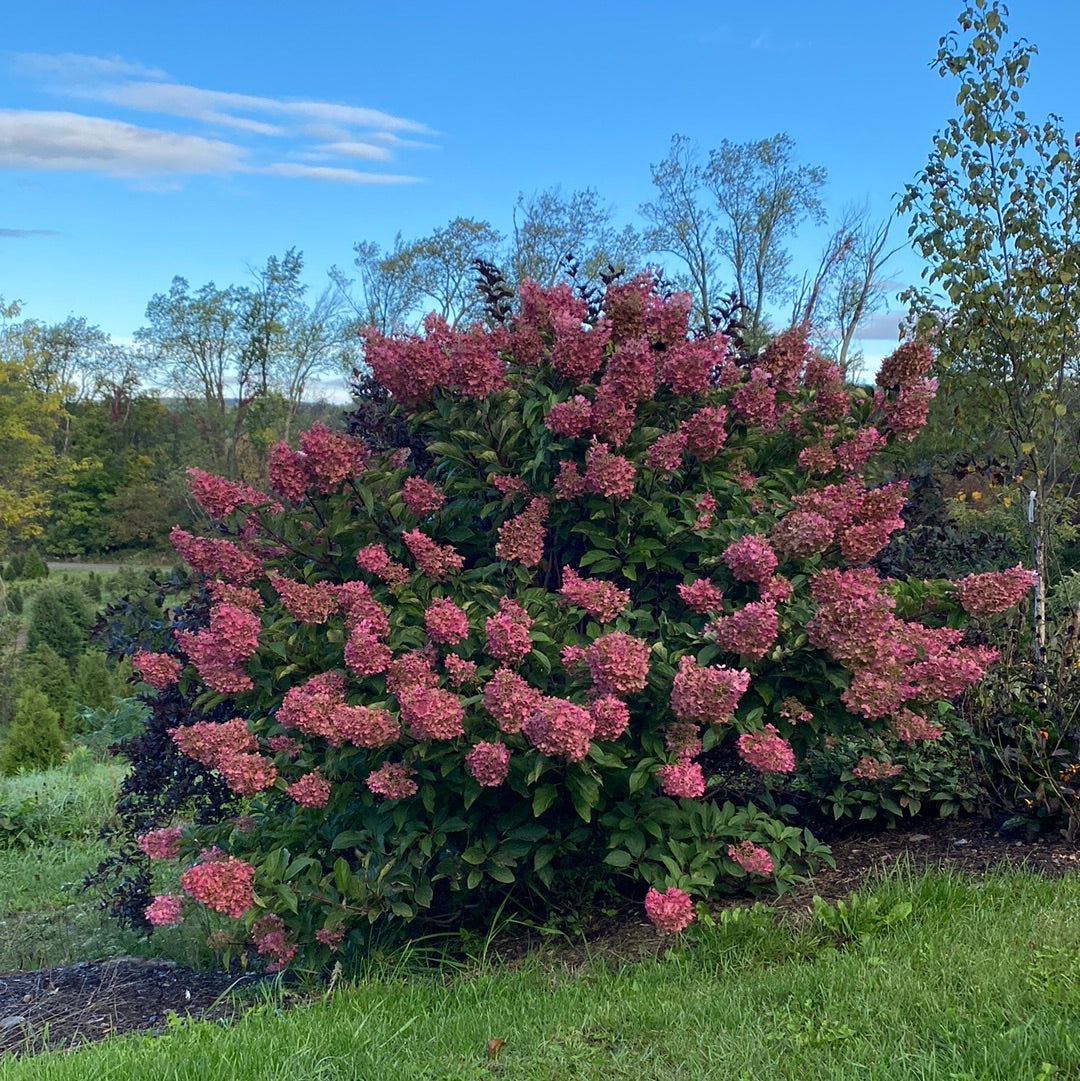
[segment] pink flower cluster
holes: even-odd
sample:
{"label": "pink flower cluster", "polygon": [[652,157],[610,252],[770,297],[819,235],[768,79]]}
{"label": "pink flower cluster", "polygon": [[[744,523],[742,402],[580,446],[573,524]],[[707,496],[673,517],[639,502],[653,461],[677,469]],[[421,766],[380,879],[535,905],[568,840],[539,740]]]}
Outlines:
{"label": "pink flower cluster", "polygon": [[686,448],[687,438],[685,431],[679,430],[660,435],[648,448],[645,455],[644,463],[647,468],[662,474],[669,474],[677,470],[681,466],[683,452]]}
{"label": "pink flower cluster", "polygon": [[930,406],[937,392],[938,384],[937,379],[920,379],[910,386],[901,388],[893,399],[886,398],[880,391],[875,394],[875,402],[882,410],[884,427],[891,431],[896,440],[907,442],[913,441],[926,423]]}
{"label": "pink flower cluster", "polygon": [[522,605],[508,597],[502,597],[499,603],[499,612],[485,620],[485,627],[487,652],[496,659],[510,665],[518,663],[530,653],[532,648],[530,629],[534,622]]}
{"label": "pink flower cluster", "polygon": [[182,670],[182,664],[178,658],[170,654],[140,650],[132,656],[132,664],[144,682],[159,690],[164,690],[176,683]]}
{"label": "pink flower cluster", "polygon": [[256,950],[261,956],[268,957],[272,963],[266,967],[268,972],[279,971],[287,966],[294,958],[298,949],[297,945],[288,941],[284,922],[281,917],[273,913],[267,913],[256,920],[252,926],[251,938]]}
{"label": "pink flower cluster", "polygon": [[703,749],[699,726],[692,722],[677,722],[666,725],[664,732],[664,739],[667,750],[681,760],[687,760],[701,753]]}
{"label": "pink flower cluster", "polygon": [[592,417],[592,403],[582,395],[578,394],[564,401],[558,402],[552,405],[545,419],[545,426],[555,434],[570,438],[580,438],[589,431]]}
{"label": "pink flower cluster", "polygon": [[505,781],[509,771],[510,749],[500,742],[479,742],[467,753],[464,759],[466,770],[482,787],[497,787]]}
{"label": "pink flower cluster", "polygon": [[709,492],[705,492],[695,503],[695,509],[698,515],[691,528],[693,532],[702,532],[708,529],[712,524],[717,506],[717,502],[714,496]]}
{"label": "pink flower cluster", "polygon": [[286,786],[286,791],[290,798],[300,806],[311,808],[322,808],[326,806],[329,800],[331,788],[329,784],[317,769],[303,775],[296,781]]}
{"label": "pink flower cluster", "polygon": [[414,795],[419,788],[412,778],[416,774],[415,770],[398,763],[386,762],[381,767],[370,772],[366,780],[367,787],[375,794],[388,799],[403,799]]}
{"label": "pink flower cluster", "polygon": [[606,740],[611,741],[619,739],[629,726],[630,714],[628,706],[620,699],[612,695],[602,695],[592,700],[589,708],[594,724],[593,738],[597,740]]}
{"label": "pink flower cluster", "polygon": [[494,474],[489,477],[493,487],[508,498],[518,495],[526,495],[530,492],[526,481],[520,476],[513,474]]}
{"label": "pink flower cluster", "polygon": [[762,658],[777,639],[779,625],[778,614],[774,603],[769,599],[749,603],[727,616],[723,616],[707,625],[706,630],[714,635],[718,645],[726,652],[744,656],[754,660]]}
{"label": "pink flower cluster", "polygon": [[406,506],[415,516],[423,518],[441,509],[446,504],[446,497],[438,487],[418,477],[410,476],[404,482],[402,489],[402,497]]}
{"label": "pink flower cluster", "polygon": [[776,398],[776,388],[772,385],[770,374],[760,367],[756,367],[751,371],[750,380],[740,386],[731,399],[731,405],[737,420],[747,426],[757,426],[766,431],[776,430],[778,422],[778,414]]}
{"label": "pink flower cluster", "polygon": [[390,393],[397,402],[406,407],[414,406],[429,399],[433,390],[449,382],[451,362],[437,342],[440,329],[438,321],[430,316],[424,322],[430,336],[426,339],[413,334],[392,338],[384,336],[373,327],[366,327],[361,335],[365,359],[375,380]]}
{"label": "pink flower cluster", "polygon": [[401,707],[401,718],[407,725],[411,736],[418,741],[429,740],[448,740],[464,734],[464,707],[456,694],[443,688],[422,686],[399,686],[395,692]]}
{"label": "pink flower cluster", "polygon": [[757,874],[765,876],[772,874],[774,867],[771,856],[765,848],[755,845],[749,840],[745,840],[736,845],[729,845],[727,851],[728,856],[749,874]]}
{"label": "pink flower cluster", "polygon": [[685,436],[685,444],[687,451],[695,456],[701,461],[708,461],[716,457],[726,442],[727,436],[726,422],[727,410],[722,406],[706,406],[698,409],[683,422],[678,431]]}
{"label": "pink flower cluster", "polygon": [[601,624],[612,622],[630,602],[630,591],[619,589],[614,583],[600,579],[582,579],[570,566],[562,566],[562,578],[561,595],[569,603],[584,610]]}
{"label": "pink flower cluster", "polygon": [[258,577],[262,572],[262,565],[259,560],[230,541],[217,538],[197,537],[175,526],[170,533],[170,541],[177,552],[194,570],[208,578],[219,578],[230,583],[241,585]]}
{"label": "pink flower cluster", "polygon": [[314,933],[316,940],[332,952],[336,952],[344,941],[346,933],[346,925],[340,921],[330,928],[318,928]]}
{"label": "pink flower cluster", "polygon": [[277,772],[273,762],[258,753],[258,742],[241,717],[225,722],[201,722],[188,726],[171,729],[169,734],[182,753],[205,766],[218,771],[230,789],[238,794],[249,796],[272,786],[276,780]]}
{"label": "pink flower cluster", "polygon": [[683,339],[675,342],[663,353],[660,370],[660,378],[679,396],[703,394],[709,389],[712,373],[723,366],[727,357],[728,341],[722,334],[718,333],[706,338],[690,340]]}
{"label": "pink flower cluster", "polygon": [[144,911],[145,919],[155,927],[179,925],[183,920],[182,909],[182,898],[175,895],[160,895],[154,897]]}
{"label": "pink flower cluster", "polygon": [[586,465],[583,480],[585,490],[602,496],[618,499],[628,499],[633,493],[636,468],[629,460],[612,452],[605,443],[593,443],[586,454]]}
{"label": "pink flower cluster", "polygon": [[575,303],[557,311],[553,303],[551,315],[555,336],[551,355],[553,369],[574,385],[584,384],[600,368],[610,336],[610,324],[603,320],[591,328],[583,326],[582,311],[583,305]]}
{"label": "pink flower cluster", "polygon": [[647,642],[622,632],[614,632],[594,639],[586,649],[584,659],[597,692],[602,695],[624,696],[643,690],[647,682],[651,649]]}
{"label": "pink flower cluster", "polygon": [[507,519],[498,527],[498,540],[495,546],[495,554],[500,558],[508,561],[517,560],[527,567],[536,566],[542,558],[545,535],[544,524],[547,518],[549,507],[548,500],[534,496],[521,514]]}
{"label": "pink flower cluster", "polygon": [[300,622],[312,624],[324,624],[330,616],[338,610],[339,602],[334,585],[327,581],[321,581],[311,585],[295,581],[275,573],[270,573],[269,578],[271,586],[278,592],[286,609]]}
{"label": "pink flower cluster", "polygon": [[589,710],[558,697],[542,697],[539,703],[523,722],[521,731],[540,752],[551,757],[560,756],[571,762],[583,760],[588,753],[589,745],[594,733],[594,722]]}
{"label": "pink flower cluster", "polygon": [[692,900],[686,892],[674,887],[669,887],[662,893],[651,887],[645,897],[644,906],[648,919],[663,933],[672,934],[681,932],[696,918]]}
{"label": "pink flower cluster", "polygon": [[692,305],[689,293],[678,293],[667,299],[657,294],[655,278],[646,271],[624,282],[612,283],[608,286],[604,300],[604,311],[612,323],[612,340],[618,344],[632,338],[646,337],[650,343],[670,346],[686,338],[688,314]]}
{"label": "pink flower cluster", "polygon": [[740,756],[747,764],[763,773],[789,773],[795,770],[795,756],[791,745],[780,735],[774,725],[766,724],[762,731],[751,733],[745,733],[739,736],[736,742],[737,750]]}
{"label": "pink flower cluster", "polygon": [[464,559],[451,545],[441,546],[430,537],[419,530],[413,530],[404,533],[402,538],[421,571],[435,582],[444,581],[451,573],[461,570]]}
{"label": "pink flower cluster", "polygon": [[711,724],[725,724],[729,722],[740,699],[750,684],[750,673],[744,669],[737,670],[719,666],[700,666],[694,657],[686,655],[680,658],[679,668],[674,678],[670,698],[671,709],[679,720]]}
{"label": "pink flower cluster", "polygon": [[902,771],[902,767],[887,760],[880,760],[872,756],[864,755],[852,769],[854,776],[864,780],[883,780],[899,775]]}
{"label": "pink flower cluster", "polygon": [[362,570],[375,575],[391,586],[404,584],[410,577],[409,572],[405,566],[392,560],[383,544],[372,544],[359,549],[356,555],[356,563]]}
{"label": "pink flower cluster", "polygon": [[253,488],[192,467],[186,470],[190,489],[194,498],[210,517],[216,520],[221,520],[238,509],[262,504],[270,501],[268,496]]}
{"label": "pink flower cluster", "polygon": [[466,639],[469,634],[468,616],[461,608],[448,598],[437,598],[431,602],[424,614],[425,627],[431,640],[439,644],[454,645]]}
{"label": "pink flower cluster", "polygon": [[660,781],[661,790],[665,795],[675,798],[700,798],[705,793],[705,781],[702,768],[698,763],[685,759],[676,763],[663,765],[658,768],[657,775]]}
{"label": "pink flower cluster", "polygon": [[804,559],[823,551],[834,541],[835,529],[833,522],[823,514],[797,509],[788,513],[776,523],[772,531],[771,539],[777,550],[789,558]]}
{"label": "pink flower cluster", "polygon": [[772,576],[778,565],[777,557],[766,537],[751,534],[742,537],[728,545],[723,552],[723,558],[735,578],[740,581],[752,582],[762,585]]}
{"label": "pink flower cluster", "polygon": [[885,389],[899,389],[912,386],[931,369],[934,358],[933,350],[927,345],[913,340],[909,340],[900,345],[894,352],[883,360],[875,381],[878,386]]}
{"label": "pink flower cluster", "polygon": [[580,473],[576,462],[564,459],[558,462],[558,472],[553,484],[553,492],[556,498],[566,500],[577,498],[585,491],[584,479]]}
{"label": "pink flower cluster", "polygon": [[1030,591],[1037,580],[1037,575],[1018,564],[1007,571],[969,575],[957,583],[956,589],[959,601],[965,612],[978,617],[1000,613],[1016,605]]}
{"label": "pink flower cluster", "polygon": [[633,426],[637,404],[652,400],[656,393],[657,379],[656,358],[644,336],[627,340],[608,359],[604,374],[599,384],[592,410],[592,428],[598,437],[618,446],[624,442]]}
{"label": "pink flower cluster", "polygon": [[721,609],[723,594],[720,588],[707,579],[696,579],[687,584],[678,584],[677,589],[680,597],[689,609],[694,612],[704,614]]}
{"label": "pink flower cluster", "polygon": [[305,455],[292,449],[285,441],[279,441],[270,448],[267,460],[267,469],[271,487],[276,494],[296,504],[302,502],[306,497],[312,478],[308,470]]}
{"label": "pink flower cluster", "polygon": [[299,439],[300,447],[312,487],[321,494],[328,494],[340,487],[344,482],[357,476],[365,470],[371,455],[363,441],[341,431],[332,430],[317,422],[306,431],[301,433]]}
{"label": "pink flower cluster", "polygon": [[180,875],[180,882],[184,890],[198,901],[213,910],[234,918],[242,917],[254,903],[253,887],[255,867],[235,857],[214,854],[208,861],[196,864]]}
{"label": "pink flower cluster", "polygon": [[399,724],[392,714],[381,708],[349,705],[344,700],[345,682],[340,672],[329,671],[315,675],[286,691],[276,715],[277,722],[285,728],[294,728],[308,735],[325,739],[331,746],[338,747],[347,742],[363,748],[374,749],[387,745],[399,737]]}
{"label": "pink flower cluster", "polygon": [[454,687],[459,689],[470,683],[476,678],[478,669],[475,662],[462,659],[455,654],[451,653],[444,657],[443,662],[447,675],[448,682]]}
{"label": "pink flower cluster", "polygon": [[508,668],[498,668],[483,688],[483,703],[486,710],[495,720],[500,731],[506,734],[514,734],[520,731],[523,723],[539,705],[543,696],[540,691],[527,683],[519,674]]}
{"label": "pink flower cluster", "polygon": [[170,827],[149,831],[138,838],[137,843],[139,849],[152,859],[165,860],[175,859],[179,854],[179,842],[182,835],[182,827]]}
{"label": "pink flower cluster", "polygon": [[221,693],[230,694],[252,689],[253,683],[243,667],[257,649],[261,625],[259,617],[250,611],[230,604],[217,604],[211,607],[209,626],[196,632],[176,631],[175,636],[180,646],[199,670],[199,674],[207,685]]}
{"label": "pink flower cluster", "polygon": [[799,325],[788,328],[770,340],[761,353],[760,360],[761,368],[771,376],[771,384],[779,390],[790,394],[796,390],[803,367],[809,353],[809,340],[810,324],[805,322]]}
{"label": "pink flower cluster", "polygon": [[895,718],[894,725],[898,738],[908,743],[913,743],[926,740],[935,740],[941,737],[944,731],[943,727],[932,723],[923,715],[910,710],[902,710],[899,715]]}

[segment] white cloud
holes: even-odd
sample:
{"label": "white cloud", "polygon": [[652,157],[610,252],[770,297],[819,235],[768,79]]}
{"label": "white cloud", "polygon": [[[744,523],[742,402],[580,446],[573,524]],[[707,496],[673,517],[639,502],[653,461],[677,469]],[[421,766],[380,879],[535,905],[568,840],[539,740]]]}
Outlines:
{"label": "white cloud", "polygon": [[218,140],[142,127],[107,119],[66,112],[0,110],[0,168],[53,171],[99,171],[115,177],[131,177],[158,174],[219,174],[239,171],[245,168],[243,148]]}
{"label": "white cloud", "polygon": [[[427,124],[376,109],[342,103],[252,95],[182,84],[158,69],[116,57],[32,53],[15,57],[14,71],[35,80],[51,93],[120,110],[177,118],[203,126],[203,132],[172,131],[129,123],[117,118],[56,111],[0,110],[0,168],[32,170],[89,170],[127,178],[155,178],[150,186],[161,189],[165,177],[204,173],[262,173],[303,180],[358,184],[402,184],[420,179],[403,173],[360,172],[346,166],[350,161],[388,162],[405,150],[433,144],[402,136],[434,136]],[[326,164],[298,165],[278,160],[282,157]]]}
{"label": "white cloud", "polygon": [[0,228],[0,239],[25,238],[39,236],[59,236],[63,234],[55,230],[47,229],[22,228]]}
{"label": "white cloud", "polygon": [[414,176],[363,172],[337,167],[304,165],[296,163],[277,162],[270,165],[259,171],[275,175],[290,178],[304,178],[352,184],[404,184],[418,182],[420,178]]}
{"label": "white cloud", "polygon": [[861,323],[857,330],[855,337],[863,341],[875,340],[896,343],[900,341],[899,326],[906,321],[906,312],[893,311],[874,314]]}

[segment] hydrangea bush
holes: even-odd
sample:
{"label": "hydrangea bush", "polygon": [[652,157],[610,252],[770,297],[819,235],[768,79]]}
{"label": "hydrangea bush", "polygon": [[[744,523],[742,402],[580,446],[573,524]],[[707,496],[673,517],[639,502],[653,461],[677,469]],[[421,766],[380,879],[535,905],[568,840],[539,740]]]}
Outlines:
{"label": "hydrangea bush", "polygon": [[[369,926],[482,907],[512,886],[549,900],[588,868],[640,881],[647,913],[662,930],[681,930],[693,917],[693,902],[747,880],[767,881],[813,839],[758,808],[710,800],[714,764],[727,754],[755,776],[789,776],[822,741],[874,731],[917,742],[941,733],[926,710],[978,681],[994,652],[962,644],[958,604],[980,611],[1012,605],[1029,586],[1027,571],[938,584],[883,581],[867,564],[900,527],[905,485],[869,483],[873,455],[890,442],[915,437],[934,392],[928,348],[907,343],[884,363],[874,392],[845,387],[839,368],[811,351],[806,327],[783,333],[751,362],[742,362],[723,335],[689,335],[687,295],[662,296],[649,276],[612,284],[596,312],[568,286],[523,285],[516,310],[491,326],[456,330],[431,315],[422,335],[365,334],[365,359],[430,466],[418,472],[415,456],[319,426],[270,454],[271,496],[191,469],[192,492],[214,523],[206,537],[174,530],[175,548],[203,580],[211,603],[205,625],[178,630],[167,649],[136,653],[135,667],[155,693],[194,697],[200,718],[171,732],[177,749],[225,782],[243,806],[215,823],[143,837],[149,856],[180,854],[184,895],[237,921],[237,930],[273,965],[325,962],[342,951],[363,949]],[[157,925],[182,918],[176,893],[153,901],[145,916]]]}

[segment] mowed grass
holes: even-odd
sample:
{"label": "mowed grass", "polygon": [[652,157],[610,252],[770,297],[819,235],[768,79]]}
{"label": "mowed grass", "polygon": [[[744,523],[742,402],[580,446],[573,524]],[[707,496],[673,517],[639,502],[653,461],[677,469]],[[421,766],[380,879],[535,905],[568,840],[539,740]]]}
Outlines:
{"label": "mowed grass", "polygon": [[[123,1037],[74,1052],[2,1063],[0,1081],[202,1081],[207,1077],[241,1081],[472,1081],[496,1077],[521,1081],[769,1081],[868,1081],[997,1081],[1044,1081],[1080,1078],[1080,878],[1049,881],[1015,870],[975,880],[941,873],[890,878],[865,897],[871,904],[845,928],[809,915],[775,924],[770,914],[753,913],[659,945],[657,958],[625,965],[596,958],[572,970],[539,956],[511,966],[487,963],[430,973],[382,966],[350,985],[286,1011],[268,1000],[231,1024],[175,1023],[163,1037]],[[880,917],[908,904],[911,915],[891,922]]]}

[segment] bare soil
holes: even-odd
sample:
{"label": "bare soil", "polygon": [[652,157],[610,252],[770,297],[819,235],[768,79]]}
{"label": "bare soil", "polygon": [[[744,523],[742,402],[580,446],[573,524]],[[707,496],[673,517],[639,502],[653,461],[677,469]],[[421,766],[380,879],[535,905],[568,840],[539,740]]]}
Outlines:
{"label": "bare soil", "polygon": [[[42,1050],[67,1048],[126,1032],[161,1033],[172,1015],[208,1019],[231,1017],[243,1008],[229,992],[258,979],[211,971],[196,972],[169,962],[132,958],[76,964],[33,972],[0,973],[0,1053],[34,1053]],[[892,831],[856,832],[831,840],[836,869],[825,868],[780,900],[779,907],[790,912],[807,908],[815,893],[830,901],[845,897],[871,879],[897,865],[915,868],[942,867],[977,876],[999,865],[1024,866],[1053,878],[1080,869],[1080,845],[1049,839],[1025,840],[1006,835],[978,818],[916,823]],[[554,961],[573,968],[598,955],[629,961],[658,952],[658,934],[644,919],[599,920],[580,943],[545,944]],[[510,958],[531,943],[521,942],[496,951]]]}

